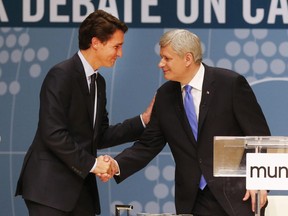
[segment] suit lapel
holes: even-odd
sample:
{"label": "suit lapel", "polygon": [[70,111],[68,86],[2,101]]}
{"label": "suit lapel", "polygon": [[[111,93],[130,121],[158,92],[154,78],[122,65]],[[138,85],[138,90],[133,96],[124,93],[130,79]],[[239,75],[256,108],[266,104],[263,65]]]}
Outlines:
{"label": "suit lapel", "polygon": [[[202,129],[204,123],[211,104],[211,100],[215,92],[213,73],[213,71],[211,71],[209,67],[204,64],[203,64],[205,68],[205,72],[204,76],[202,92],[201,101],[199,109],[198,131],[198,134],[201,134],[201,127]],[[175,85],[176,90],[174,90],[175,94],[173,96],[173,101],[175,105],[176,112],[179,119],[182,124],[185,131],[192,142],[196,144],[196,141],[193,135],[192,130],[190,126],[189,121],[186,115],[183,103],[183,100],[181,88],[180,84],[178,82],[178,85]]]}
{"label": "suit lapel", "polygon": [[215,88],[213,84],[214,82],[213,75],[213,71],[212,71],[204,64],[203,64],[205,68],[204,80],[203,81],[202,95],[201,102],[199,110],[199,124],[198,131],[199,135],[201,133],[201,129],[203,125],[208,112],[209,108],[211,104],[211,100],[215,92]]}
{"label": "suit lapel", "polygon": [[73,60],[75,64],[76,70],[76,78],[80,87],[80,89],[85,99],[85,107],[86,107],[89,114],[89,116],[91,120],[91,125],[93,128],[93,115],[92,104],[90,96],[89,90],[85,73],[84,68],[78,54],[76,54],[73,56]]}

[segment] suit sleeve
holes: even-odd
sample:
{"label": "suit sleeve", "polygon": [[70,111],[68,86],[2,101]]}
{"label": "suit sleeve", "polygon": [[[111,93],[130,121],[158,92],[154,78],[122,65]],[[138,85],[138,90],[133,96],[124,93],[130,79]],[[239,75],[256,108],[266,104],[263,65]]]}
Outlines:
{"label": "suit sleeve", "polygon": [[154,157],[158,155],[165,146],[166,145],[166,141],[160,129],[160,125],[158,124],[157,113],[157,105],[158,101],[156,96],[155,102],[152,113],[150,121],[143,133],[139,141],[135,142],[132,146],[126,149],[115,157],[115,159],[118,163],[121,172],[120,176],[115,176],[116,183],[119,183],[138,171],[144,168]]}
{"label": "suit sleeve", "polygon": [[271,136],[270,131],[264,115],[262,110],[260,106],[252,89],[249,84],[243,76],[238,76],[233,86],[233,101],[234,113],[241,128],[245,135],[246,136]]}
{"label": "suit sleeve", "polygon": [[131,142],[135,141],[139,139],[144,130],[144,127],[141,120],[140,115],[129,119],[127,119],[121,123],[115,124],[116,125],[111,125],[105,124],[105,126],[102,126],[101,130],[103,131],[101,141],[98,143],[97,148],[100,149],[116,146],[124,143]]}

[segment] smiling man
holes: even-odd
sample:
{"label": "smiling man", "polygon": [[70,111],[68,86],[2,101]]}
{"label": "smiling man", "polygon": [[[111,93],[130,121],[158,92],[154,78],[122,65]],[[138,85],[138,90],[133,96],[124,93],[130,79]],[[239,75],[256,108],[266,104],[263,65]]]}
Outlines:
{"label": "smiling man", "polygon": [[97,149],[107,148],[120,144],[133,141],[139,138],[149,120],[152,103],[142,115],[126,120],[114,126],[110,125],[106,108],[106,86],[104,78],[98,71],[101,67],[113,67],[118,57],[122,57],[122,46],[124,42],[124,34],[128,29],[125,24],[113,16],[101,10],[97,10],[89,15],[82,23],[79,29],[79,51],[71,58],[52,67],[45,78],[41,88],[40,99],[39,121],[37,131],[33,141],[25,157],[23,166],[17,186],[16,195],[22,195],[29,211],[29,216],[91,216],[100,213],[100,205],[95,175],[102,174],[109,177],[111,160],[109,156],[97,156]]}
{"label": "smiling man", "polygon": [[[262,111],[250,86],[243,76],[233,71],[222,68],[210,67],[202,62],[202,52],[200,39],[193,33],[183,29],[177,29],[166,32],[160,39],[160,61],[158,65],[162,70],[167,81],[158,89],[150,121],[139,141],[135,142],[133,146],[126,149],[115,157],[120,169],[115,177],[118,183],[124,180],[144,167],[168,144],[171,150],[175,163],[175,204],[177,214],[192,214],[196,216],[253,216],[255,209],[255,191],[246,191],[245,178],[222,178],[213,176],[213,136],[270,136],[270,131]],[[265,206],[267,199],[267,191],[261,191],[261,207]]]}

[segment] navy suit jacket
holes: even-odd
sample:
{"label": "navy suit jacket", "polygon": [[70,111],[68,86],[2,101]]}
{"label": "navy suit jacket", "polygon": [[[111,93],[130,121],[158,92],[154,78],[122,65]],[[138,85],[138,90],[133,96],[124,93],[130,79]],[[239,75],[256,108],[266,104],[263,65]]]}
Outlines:
{"label": "navy suit jacket", "polygon": [[106,110],[106,86],[104,79],[99,73],[97,79],[97,112],[94,129],[93,126],[93,114],[90,96],[83,65],[77,53],[71,58],[58,64],[51,69],[46,76],[41,89],[40,98],[39,122],[36,134],[32,144],[26,154],[20,176],[17,184],[16,195],[21,195],[26,199],[33,201],[58,209],[65,211],[70,211],[74,208],[85,180],[90,186],[95,198],[95,205],[96,213],[100,214],[100,207],[95,175],[89,173],[94,164],[98,149],[111,147],[123,143],[133,141],[139,138],[144,129],[141,121],[140,116],[135,117],[113,126],[109,126],[108,114]]}
{"label": "navy suit jacket", "polygon": [[269,136],[270,132],[266,121],[261,109],[251,88],[244,77],[230,70],[215,68],[204,65],[205,71],[200,108],[198,124],[198,138],[196,143],[184,109],[180,82],[169,81],[164,84],[158,89],[150,122],[139,140],[131,147],[125,150],[115,157],[119,164],[121,172],[120,176],[115,177],[118,183],[144,167],[168,144],[175,161],[175,204],[177,213],[192,213],[198,189],[201,174],[203,174],[211,191],[229,215],[234,215],[243,216],[254,215],[251,210],[251,201],[243,202],[242,199],[246,191],[245,178],[222,178],[213,176],[213,140],[214,136]]}

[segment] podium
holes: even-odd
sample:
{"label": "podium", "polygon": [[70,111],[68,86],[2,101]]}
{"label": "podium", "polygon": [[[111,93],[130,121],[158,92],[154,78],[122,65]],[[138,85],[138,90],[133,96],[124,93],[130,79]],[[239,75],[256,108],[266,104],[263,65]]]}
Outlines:
{"label": "podium", "polygon": [[220,136],[214,136],[214,160],[213,175],[216,177],[246,177],[246,186],[247,190],[257,190],[256,199],[256,207],[255,216],[260,216],[260,190],[288,190],[288,137],[282,136],[248,136],[244,137]]}

